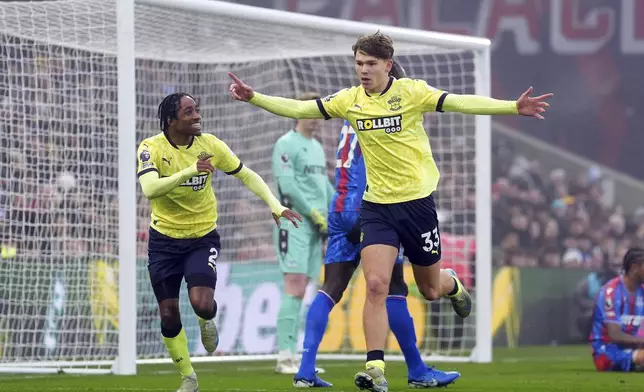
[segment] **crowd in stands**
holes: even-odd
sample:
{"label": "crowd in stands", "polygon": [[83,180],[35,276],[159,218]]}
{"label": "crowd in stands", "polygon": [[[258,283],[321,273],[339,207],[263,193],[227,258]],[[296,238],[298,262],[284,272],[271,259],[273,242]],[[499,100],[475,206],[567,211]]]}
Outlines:
{"label": "crowd in stands", "polygon": [[578,173],[569,173],[560,168],[545,172],[539,162],[515,153],[511,144],[503,143],[495,145],[493,165],[493,242],[496,248],[494,262],[498,265],[514,265],[524,267],[550,267],[581,268],[599,270],[607,264],[619,263],[629,247],[644,242],[644,206],[627,215],[622,206],[610,203],[604,192],[602,171],[596,167],[590,167]]}

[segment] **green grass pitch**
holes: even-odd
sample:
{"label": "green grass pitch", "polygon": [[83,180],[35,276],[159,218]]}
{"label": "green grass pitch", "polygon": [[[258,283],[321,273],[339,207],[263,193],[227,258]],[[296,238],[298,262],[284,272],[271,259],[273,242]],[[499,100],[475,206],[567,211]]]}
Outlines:
{"label": "green grass pitch", "polygon": [[[644,391],[644,374],[597,373],[592,365],[589,346],[566,346],[562,347],[538,347],[495,350],[493,364],[477,364],[461,363],[435,364],[442,370],[456,370],[462,373],[461,379],[446,391],[541,391],[545,392],[564,391]],[[180,381],[172,365],[139,366],[137,376],[93,376],[0,374],[0,391],[6,392],[47,391],[175,391]],[[274,362],[239,362],[231,363],[195,364],[201,392],[218,391],[297,391],[292,386],[290,376],[277,375],[273,373]],[[354,373],[362,369],[362,363],[358,361],[323,361],[319,365],[327,369],[324,378],[333,383],[334,387],[324,391],[357,391],[352,382]],[[391,392],[408,390],[406,383],[406,371],[404,363],[389,362],[387,373]]]}

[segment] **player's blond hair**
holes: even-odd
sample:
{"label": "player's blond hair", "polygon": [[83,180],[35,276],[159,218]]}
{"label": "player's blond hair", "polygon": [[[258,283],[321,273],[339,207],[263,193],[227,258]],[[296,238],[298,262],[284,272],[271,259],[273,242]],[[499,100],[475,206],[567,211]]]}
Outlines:
{"label": "player's blond hair", "polygon": [[389,60],[393,58],[394,52],[393,40],[388,35],[382,34],[379,30],[376,33],[359,37],[355,44],[351,47],[355,55],[359,51],[379,59]]}

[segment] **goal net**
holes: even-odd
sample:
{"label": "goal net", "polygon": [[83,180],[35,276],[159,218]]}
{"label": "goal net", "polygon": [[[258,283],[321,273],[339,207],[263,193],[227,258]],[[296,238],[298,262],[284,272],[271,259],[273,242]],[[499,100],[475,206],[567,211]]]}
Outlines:
{"label": "goal net", "polygon": [[[0,371],[56,371],[62,369],[109,372],[118,354],[119,317],[136,317],[136,350],[138,363],[168,360],[160,335],[159,314],[147,273],[147,231],[150,209],[137,184],[118,183],[118,146],[117,3],[113,0],[61,0],[56,1],[0,3],[0,246]],[[374,32],[378,26],[263,10],[206,0],[143,0],[135,4],[136,128],[136,142],[159,132],[156,107],[167,93],[186,91],[199,99],[205,129],[228,143],[246,165],[258,172],[274,189],[270,160],[274,142],[295,123],[229,98],[229,70],[263,93],[288,97],[312,90],[324,96],[356,84],[351,47],[358,35]],[[436,198],[442,233],[443,265],[454,268],[475,297],[475,312],[465,320],[458,318],[447,301],[426,303],[415,288],[410,266],[404,266],[410,293],[408,300],[421,352],[432,359],[488,361],[490,341],[490,239],[479,228],[490,224],[484,181],[490,153],[479,151],[489,136],[489,120],[448,113],[426,115],[425,123],[442,176]],[[213,181],[218,203],[222,248],[219,259],[217,292],[220,345],[216,353],[207,357],[200,342],[198,324],[188,302],[185,287],[179,302],[194,361],[268,359],[276,353],[276,318],[279,307],[282,283],[273,243],[273,224],[268,209],[237,180],[217,172]],[[379,26],[395,39],[396,58],[411,76],[453,93],[488,93],[487,45],[481,40]],[[358,271],[340,304],[331,313],[328,330],[320,349],[320,358],[362,358],[366,349],[361,324],[366,281]],[[121,194],[137,192],[137,213],[130,223],[137,226],[136,287],[118,288],[119,186]],[[332,177],[341,120],[326,121],[319,137],[325,148],[329,172]],[[118,292],[135,293],[136,314],[119,314]],[[392,335],[387,350],[388,358],[403,358]]]}

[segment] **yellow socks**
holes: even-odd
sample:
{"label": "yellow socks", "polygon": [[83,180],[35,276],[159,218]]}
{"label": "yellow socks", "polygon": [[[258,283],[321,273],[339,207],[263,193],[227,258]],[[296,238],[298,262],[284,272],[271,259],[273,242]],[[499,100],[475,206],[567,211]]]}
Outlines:
{"label": "yellow socks", "polygon": [[195,372],[191,364],[188,347],[188,340],[184,329],[182,328],[179,334],[172,338],[162,337],[167,350],[175,365],[183,376],[188,376]]}

